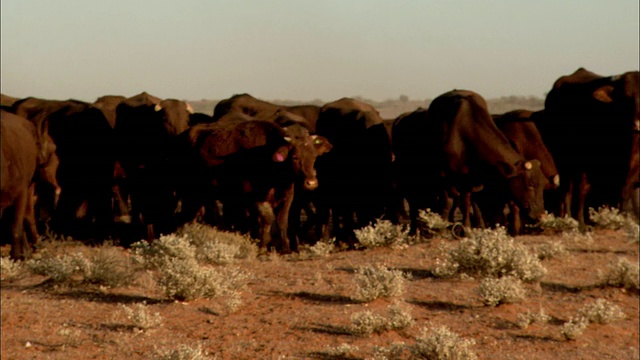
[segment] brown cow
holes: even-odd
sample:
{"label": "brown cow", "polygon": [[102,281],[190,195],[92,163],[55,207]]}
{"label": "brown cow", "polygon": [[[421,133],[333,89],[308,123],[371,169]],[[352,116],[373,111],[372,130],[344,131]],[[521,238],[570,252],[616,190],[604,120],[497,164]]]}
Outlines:
{"label": "brown cow", "polygon": [[[50,146],[44,151],[40,151],[37,140],[35,126],[28,120],[3,110],[0,113],[2,158],[1,162],[0,187],[1,193],[0,212],[4,212],[9,207],[13,207],[13,217],[11,224],[12,243],[10,256],[15,259],[25,259],[31,256],[32,249],[27,238],[34,244],[39,240],[35,219],[35,179],[42,177],[41,181],[47,181],[52,185],[57,188],[55,173],[57,169],[57,159],[54,148]],[[24,227],[25,222],[29,232],[25,234]],[[42,159],[41,154],[45,154],[46,158]]]}
{"label": "brown cow", "polygon": [[[560,189],[564,196],[564,209],[560,210],[575,217],[584,229],[587,207],[597,208],[604,205],[615,206],[626,203],[632,198],[634,159],[634,136],[640,125],[640,92],[639,71],[634,71],[612,76],[602,76],[581,68],[572,74],[560,77],[554,84],[545,101],[545,116],[535,123],[554,158],[559,171],[563,179]],[[554,208],[560,208],[559,204],[555,204]]]}
{"label": "brown cow", "polygon": [[[539,159],[542,172],[547,180],[545,190],[555,190],[560,184],[560,178],[553,159],[542,139],[533,119],[544,115],[542,110],[536,113],[526,110],[515,110],[499,115],[491,115],[498,128],[507,138],[514,149],[526,159]],[[474,195],[474,201],[478,202],[486,222],[490,224],[504,224],[504,207],[506,203],[510,210],[509,230],[512,235],[519,235],[522,229],[522,223],[529,219],[520,216],[520,210],[517,204],[509,198],[508,191],[494,183],[488,183],[484,190]]]}
{"label": "brown cow", "polygon": [[[451,196],[458,198],[465,227],[471,227],[471,192],[480,191],[488,179],[499,178],[509,190],[510,196],[520,207],[524,208],[530,218],[537,218],[544,212],[543,189],[547,181],[542,173],[539,160],[528,161],[514,150],[505,136],[496,126],[488,112],[485,100],[475,92],[463,90],[454,90],[438,96],[431,104],[428,111],[420,110],[398,119],[394,125],[394,150],[403,179],[402,184],[411,184],[410,189],[419,186],[430,191],[420,193],[422,198],[417,201],[409,200],[413,226],[416,225],[417,210],[412,208],[417,204],[439,210],[444,217],[449,217],[453,204]],[[478,207],[474,207],[476,226],[484,226]]]}
{"label": "brown cow", "polygon": [[[316,157],[331,149],[331,145],[322,136],[310,135],[305,127],[298,125],[282,127],[270,121],[255,120],[243,114],[231,113],[214,123],[196,125],[180,136],[188,145],[189,151],[196,159],[194,165],[200,169],[190,173],[190,179],[197,179],[195,187],[193,181],[185,187],[191,190],[191,195],[201,198],[205,192],[192,190],[216,184],[217,190],[215,197],[222,201],[226,219],[229,211],[240,216],[246,210],[250,216],[248,227],[252,229],[253,235],[261,240],[260,247],[264,250],[271,245],[271,229],[276,223],[281,241],[280,251],[287,252],[298,249],[296,241],[290,244],[287,232],[289,212],[294,195],[294,184],[303,176],[305,188],[312,190],[318,186],[314,165]],[[183,198],[183,210],[192,212],[198,208],[197,200],[192,197],[191,200]],[[241,231],[246,230],[242,219],[236,218],[226,222]]]}

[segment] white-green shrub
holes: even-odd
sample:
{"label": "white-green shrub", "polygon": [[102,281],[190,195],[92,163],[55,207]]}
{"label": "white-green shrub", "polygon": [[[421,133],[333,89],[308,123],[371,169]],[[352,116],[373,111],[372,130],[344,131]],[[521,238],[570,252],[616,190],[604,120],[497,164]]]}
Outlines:
{"label": "white-green shrub", "polygon": [[386,246],[396,247],[406,245],[409,237],[407,228],[400,225],[395,225],[387,220],[382,220],[378,219],[375,224],[363,227],[363,228],[354,230],[355,234],[360,246],[366,248],[372,248]]}
{"label": "white-green shrub", "polygon": [[507,276],[500,278],[485,278],[480,284],[478,291],[484,304],[488,306],[496,306],[500,304],[514,303],[523,300],[526,296],[526,291],[523,286],[521,281],[517,278],[513,276]]}
{"label": "white-green shrub", "polygon": [[529,310],[525,313],[521,313],[517,314],[517,318],[516,323],[520,328],[525,329],[531,324],[536,323],[540,323],[544,324],[549,322],[552,318],[541,308],[538,313],[531,313]]}
{"label": "white-green shrub", "polygon": [[147,330],[156,327],[160,326],[162,323],[162,319],[161,315],[157,312],[153,313],[150,312],[148,306],[144,303],[139,303],[130,307],[125,305],[121,305],[123,315],[132,326],[138,329],[143,330]]}
{"label": "white-green shrub", "polygon": [[420,224],[420,228],[427,236],[442,235],[446,235],[446,230],[451,224],[450,222],[444,219],[438,214],[431,211],[431,209],[427,209],[423,210],[418,210],[418,220]]}
{"label": "white-green shrub", "polygon": [[189,346],[184,344],[179,346],[175,349],[169,350],[158,350],[154,357],[155,360],[213,360],[217,357],[211,357],[207,351],[203,350],[201,345],[195,346]]}
{"label": "white-green shrub", "polygon": [[620,212],[617,208],[613,208],[607,206],[601,207],[597,211],[592,208],[588,208],[590,220],[594,222],[596,227],[605,229],[609,229],[616,230],[622,228],[626,225],[629,220],[629,218]]}
{"label": "white-green shrub", "polygon": [[0,280],[5,281],[12,281],[21,277],[25,272],[24,263],[18,260],[14,260],[8,257],[2,257],[0,260]]}
{"label": "white-green shrub", "polygon": [[420,336],[416,340],[416,344],[411,347],[411,351],[413,356],[418,359],[439,360],[473,360],[477,359],[477,355],[473,352],[471,348],[476,342],[472,339],[464,339],[444,326],[434,326],[423,328]]}
{"label": "white-green shrub", "polygon": [[398,296],[403,294],[405,289],[405,283],[408,276],[401,271],[390,269],[383,265],[378,264],[374,265],[364,266],[357,269],[355,275],[354,280],[356,288],[354,299],[367,302],[380,298],[388,298]]}
{"label": "white-green shrub", "polygon": [[619,306],[604,299],[598,299],[594,302],[586,305],[579,309],[578,316],[586,318],[591,323],[607,324],[625,318],[625,314]]}
{"label": "white-green shrub", "polygon": [[508,236],[504,227],[499,227],[495,229],[475,229],[470,232],[469,237],[461,241],[456,248],[442,249],[445,254],[444,259],[437,259],[437,264],[434,273],[438,276],[446,277],[458,274],[464,274],[473,276],[494,277],[514,276],[519,279],[526,282],[535,282],[545,275],[546,270],[535,255],[529,252],[526,246],[516,243],[513,238]]}
{"label": "white-green shrub", "polygon": [[639,290],[639,266],[637,262],[633,262],[621,257],[609,264],[607,273],[601,276],[606,285],[614,287],[620,287],[631,290]]}
{"label": "white-green shrub", "polygon": [[562,218],[555,217],[554,215],[547,212],[545,212],[539,221],[539,225],[541,229],[545,230],[549,230],[557,232],[569,231],[573,230],[577,230],[579,226],[578,221],[567,215]]}

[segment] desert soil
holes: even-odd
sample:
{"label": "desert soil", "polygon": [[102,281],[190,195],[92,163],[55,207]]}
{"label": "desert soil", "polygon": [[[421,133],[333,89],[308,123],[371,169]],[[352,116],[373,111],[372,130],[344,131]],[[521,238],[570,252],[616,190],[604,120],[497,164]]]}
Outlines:
{"label": "desert soil", "polygon": [[[222,359],[373,359],[375,346],[389,347],[394,343],[414,344],[425,325],[444,325],[464,338],[475,340],[474,350],[480,359],[639,359],[639,292],[598,285],[609,264],[621,257],[638,263],[638,243],[631,243],[623,233],[605,230],[593,232],[593,242],[578,242],[556,235],[519,236],[516,241],[532,247],[549,240],[562,241],[569,250],[567,255],[541,262],[548,271],[539,285],[529,285],[526,299],[519,303],[490,307],[483,304],[477,292],[480,279],[443,279],[432,276],[440,245],[452,240],[437,239],[400,249],[378,248],[369,250],[336,252],[315,260],[300,260],[293,256],[277,256],[241,261],[234,265],[254,275],[242,295],[242,304],[232,312],[225,299],[203,299],[187,302],[169,300],[142,274],[134,286],[104,290],[81,288],[54,288],[41,276],[31,276],[8,282],[3,280],[1,288],[1,359],[152,359],[160,353],[185,345],[195,348],[199,346],[213,358]],[[404,293],[395,299],[380,299],[367,303],[354,301],[354,269],[369,264],[383,264],[411,275]],[[400,331],[387,331],[369,336],[356,336],[346,331],[352,314],[366,310],[384,315],[390,305],[401,301],[414,317],[415,325]],[[562,324],[577,314],[580,307],[602,298],[619,306],[627,317],[608,324],[591,324],[575,341],[567,341],[561,334]],[[161,325],[142,331],[129,324],[122,315],[122,307],[144,302],[162,317]],[[516,325],[517,314],[529,311],[537,313],[541,308],[551,317],[551,321],[522,329]],[[351,350],[341,355],[335,350],[342,344],[350,344]]]}

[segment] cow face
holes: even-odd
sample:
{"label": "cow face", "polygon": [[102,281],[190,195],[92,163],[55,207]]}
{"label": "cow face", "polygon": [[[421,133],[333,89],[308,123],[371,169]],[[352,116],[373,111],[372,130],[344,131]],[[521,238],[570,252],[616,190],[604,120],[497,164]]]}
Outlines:
{"label": "cow face", "polygon": [[527,212],[530,218],[536,220],[544,213],[544,208],[543,191],[548,182],[540,168],[540,162],[537,160],[530,160],[532,161],[521,162],[517,164],[518,171],[516,175],[509,178],[509,184],[512,196],[518,205]]}
{"label": "cow face", "polygon": [[295,173],[299,176],[304,177],[303,187],[308,190],[314,190],[318,185],[315,167],[315,161],[317,157],[329,151],[332,146],[326,138],[318,135],[309,135],[308,130],[301,126],[296,125],[285,128],[287,135],[286,139],[289,143],[291,147],[290,154]]}

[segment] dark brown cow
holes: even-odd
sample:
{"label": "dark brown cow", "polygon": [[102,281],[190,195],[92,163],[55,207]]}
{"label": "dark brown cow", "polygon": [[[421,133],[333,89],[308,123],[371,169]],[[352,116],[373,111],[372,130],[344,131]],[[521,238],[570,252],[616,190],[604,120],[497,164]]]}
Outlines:
{"label": "dark brown cow", "polygon": [[[27,238],[35,244],[39,239],[35,218],[35,181],[48,182],[54,187],[58,187],[55,175],[58,163],[54,148],[49,146],[45,152],[46,158],[42,158],[38,145],[35,126],[28,120],[3,110],[0,113],[2,158],[0,179],[1,185],[0,212],[5,215],[8,208],[12,208],[11,230],[12,242],[10,256],[15,259],[24,259],[30,257],[32,249]],[[24,230],[25,222],[28,229],[28,235]]]}
{"label": "dark brown cow", "polygon": [[132,221],[147,240],[152,241],[157,235],[173,232],[177,225],[173,216],[178,202],[174,194],[178,174],[171,160],[176,150],[177,136],[188,128],[189,114],[193,112],[190,106],[182,100],[169,99],[163,100],[144,92],[123,101],[117,106],[116,115],[115,135],[117,143],[116,151],[117,159],[123,168],[131,199]]}
{"label": "dark brown cow", "polygon": [[[228,210],[236,215],[239,210],[247,210],[253,235],[259,238],[263,250],[271,245],[271,229],[276,223],[281,240],[280,249],[285,253],[296,249],[298,244],[294,241],[290,244],[287,232],[289,212],[294,195],[294,186],[299,177],[304,177],[304,186],[311,191],[318,186],[314,165],[316,157],[329,150],[332,146],[323,137],[309,134],[307,128],[295,124],[284,128],[271,121],[255,120],[243,114],[231,113],[214,123],[196,125],[180,136],[188,143],[195,160],[196,165],[200,165],[199,170],[190,173],[192,179],[205,178],[195,186],[192,182],[187,188],[194,189],[210,186],[214,182],[217,191],[214,196],[221,200],[226,218]],[[200,206],[183,198],[183,210],[192,212]],[[232,221],[239,231],[245,230],[238,218]],[[202,198],[207,192],[198,191],[191,194]]]}
{"label": "dark brown cow", "polygon": [[228,99],[220,101],[215,107],[213,117],[214,121],[216,121],[225,115],[234,112],[242,113],[256,119],[267,119],[273,116],[279,110],[288,112],[300,116],[306,120],[312,132],[315,132],[315,125],[319,116],[320,110],[320,106],[310,105],[286,106],[273,104],[256,98],[248,94],[237,94]]}
{"label": "dark brown cow", "polygon": [[[515,110],[502,114],[492,116],[498,128],[507,138],[514,149],[526,159],[536,159],[540,161],[540,168],[546,179],[549,179],[544,189],[551,190],[556,189],[560,184],[560,178],[553,159],[542,139],[533,119],[544,115],[542,110],[536,113],[526,110]],[[492,225],[497,223],[504,224],[504,215],[503,210],[506,203],[509,207],[510,213],[509,229],[512,235],[519,235],[522,229],[522,223],[528,219],[521,219],[519,206],[511,199],[507,190],[493,183],[488,183],[483,190],[474,197],[474,201],[478,202],[484,216],[485,221]]]}
{"label": "dark brown cow", "polygon": [[325,136],[333,146],[332,152],[317,160],[318,177],[321,183],[315,201],[319,222],[317,230],[324,239],[330,237],[328,224],[329,212],[333,222],[334,236],[353,247],[355,241],[354,229],[369,225],[377,219],[387,216],[390,211],[390,205],[392,190],[392,176],[391,171],[392,161],[391,142],[381,117],[373,106],[351,98],[341,98],[322,107],[316,126],[316,133]]}
{"label": "dark brown cow", "polygon": [[115,127],[116,115],[116,109],[119,104],[127,98],[119,95],[106,95],[96,99],[93,104],[102,111],[109,122],[112,128]]}
{"label": "dark brown cow", "polygon": [[[560,188],[564,196],[564,209],[559,211],[573,215],[583,228],[585,224],[585,215],[588,207],[597,208],[604,205],[615,206],[628,202],[633,191],[629,191],[628,181],[634,160],[633,153],[635,131],[637,131],[640,123],[640,107],[639,72],[635,71],[613,76],[600,76],[581,67],[570,75],[560,77],[554,84],[545,101],[545,115],[541,120],[536,122],[546,144],[553,156],[563,181]],[[560,208],[559,204],[555,204],[554,208]]]}
{"label": "dark brown cow", "polygon": [[[528,161],[514,150],[505,136],[498,129],[490,117],[485,100],[476,93],[464,90],[454,90],[439,96],[431,104],[428,111],[420,110],[398,119],[394,125],[394,148],[396,159],[400,164],[402,183],[409,186],[408,195],[420,194],[419,199],[409,200],[413,227],[416,223],[417,210],[412,208],[417,205],[439,210],[444,217],[449,217],[453,204],[450,200],[451,196],[458,198],[465,227],[471,227],[471,193],[481,190],[488,179],[500,178],[509,190],[511,196],[521,208],[524,208],[530,218],[537,219],[544,211],[543,190],[546,182],[538,160]],[[477,207],[475,207],[476,226],[484,226]],[[415,190],[421,185],[425,190]]]}
{"label": "dark brown cow", "polygon": [[114,157],[113,142],[113,129],[100,109],[90,104],[75,100],[62,101],[30,98],[17,101],[11,108],[12,112],[31,120],[36,126],[41,150],[47,150],[47,144],[54,143],[60,163],[57,175],[61,190],[59,201],[51,220],[51,227],[55,232],[84,240],[97,240],[109,237],[113,221],[111,198],[111,189],[113,178]]}

